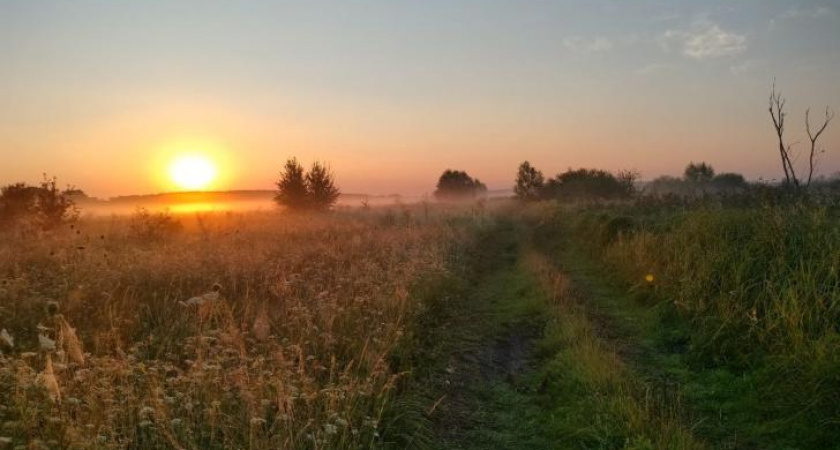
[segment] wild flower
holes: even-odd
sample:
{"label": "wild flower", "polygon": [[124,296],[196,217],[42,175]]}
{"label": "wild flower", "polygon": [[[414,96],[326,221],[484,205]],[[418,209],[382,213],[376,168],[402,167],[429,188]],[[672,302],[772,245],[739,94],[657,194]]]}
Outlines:
{"label": "wild flower", "polygon": [[80,366],[84,366],[85,362],[85,357],[82,348],[82,344],[75,331],[63,317],[59,317],[60,334],[64,349],[70,360]]}
{"label": "wild flower", "polygon": [[262,308],[256,318],[252,329],[254,336],[257,340],[261,342],[265,342],[269,340],[270,336],[270,322],[265,308]]}
{"label": "wild flower", "polygon": [[60,403],[61,397],[59,385],[54,373],[51,355],[47,355],[44,371],[38,375],[38,380],[43,385],[52,401],[56,403]]}
{"label": "wild flower", "polygon": [[9,334],[7,330],[5,328],[1,330],[0,331],[0,344],[9,348],[13,348],[14,346],[14,341],[13,337]]}
{"label": "wild flower", "polygon": [[56,351],[56,341],[43,334],[39,334],[38,337],[39,344],[39,348],[43,351],[47,352]]}

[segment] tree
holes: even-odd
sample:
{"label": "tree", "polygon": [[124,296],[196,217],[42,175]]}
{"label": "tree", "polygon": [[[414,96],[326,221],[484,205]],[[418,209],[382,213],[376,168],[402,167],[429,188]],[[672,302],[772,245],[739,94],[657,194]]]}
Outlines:
{"label": "tree", "polygon": [[684,178],[688,181],[696,183],[705,183],[709,182],[714,178],[715,172],[711,165],[704,162],[697,163],[691,162],[685,169],[684,174]]}
{"label": "tree", "polygon": [[307,173],[296,158],[289,158],[285,164],[280,180],[276,183],[278,190],[275,201],[279,204],[293,211],[308,210],[315,210],[322,211],[331,208],[336,202],[340,193],[334,182],[334,177],[327,165],[316,161]]}
{"label": "tree", "polygon": [[434,195],[439,200],[450,200],[469,199],[486,193],[487,188],[480,180],[472,178],[464,171],[460,171],[448,169],[443,172],[438,181]]}
{"label": "tree", "polygon": [[806,131],[810,141],[809,164],[809,171],[806,183],[806,187],[811,186],[812,178],[816,168],[816,162],[817,142],[819,138],[824,132],[831,121],[834,117],[834,113],[826,106],[824,123],[813,131],[812,132],[810,121],[810,108],[806,109],[805,117],[806,127]]}
{"label": "tree", "polygon": [[619,170],[615,176],[618,181],[624,188],[627,196],[630,197],[636,193],[636,182],[640,177],[640,173],[635,170]]}
{"label": "tree", "polygon": [[524,201],[531,201],[538,200],[543,195],[544,183],[544,178],[542,173],[531,165],[528,161],[524,161],[519,167],[517,174],[516,183],[514,191],[517,198]]}
{"label": "tree", "polygon": [[800,189],[804,181],[804,188],[810,187],[817,164],[818,140],[834,117],[834,113],[826,106],[824,123],[812,130],[810,120],[810,108],[806,109],[805,116],[806,131],[810,142],[808,162],[808,177],[802,180],[797,175],[793,162],[792,148],[794,144],[786,144],[784,135],[785,129],[785,121],[787,114],[784,109],[786,102],[781,93],[776,91],[774,81],[771,91],[769,102],[769,112],[776,132],[781,162],[785,178],[785,185]]}
{"label": "tree", "polygon": [[62,192],[57,186],[57,178],[48,178],[45,174],[37,193],[37,197],[36,208],[41,219],[43,228],[51,228],[59,226],[66,222],[75,220],[78,215],[78,211],[75,206],[74,202],[68,193],[76,189],[68,188]]}
{"label": "tree", "polygon": [[626,198],[629,194],[626,182],[622,182],[612,174],[603,170],[582,168],[575,170],[570,169],[550,180],[545,189],[550,196],[567,201],[596,199],[605,200]]}
{"label": "tree", "polygon": [[277,203],[291,210],[301,210],[307,208],[309,199],[308,196],[307,184],[303,166],[298,162],[296,158],[291,158],[286,161],[280,180],[276,183],[278,190],[275,200]]}
{"label": "tree", "polygon": [[36,212],[37,187],[31,186],[24,183],[15,183],[0,188],[0,221],[4,225],[10,224],[25,216],[33,216]]}
{"label": "tree", "polygon": [[308,207],[315,210],[326,210],[331,208],[336,202],[339,196],[339,191],[334,183],[333,176],[328,166],[316,161],[312,166],[306,176],[306,185],[308,201]]}
{"label": "tree", "polygon": [[17,222],[27,217],[33,219],[44,229],[50,229],[75,220],[78,216],[78,211],[70,195],[75,189],[69,187],[64,190],[58,189],[56,177],[48,178],[45,174],[43,180],[39,186],[31,186],[24,183],[16,183],[0,188],[0,225],[7,226]]}
{"label": "tree", "polygon": [[715,176],[714,177],[711,182],[715,187],[724,190],[742,189],[747,187],[747,183],[743,175],[736,173],[722,173]]}

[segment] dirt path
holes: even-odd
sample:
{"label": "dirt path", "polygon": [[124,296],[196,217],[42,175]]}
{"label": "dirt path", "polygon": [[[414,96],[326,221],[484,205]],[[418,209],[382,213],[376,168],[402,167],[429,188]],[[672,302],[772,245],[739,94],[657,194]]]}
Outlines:
{"label": "dirt path", "polygon": [[488,276],[473,299],[476,307],[460,326],[461,333],[476,337],[465,341],[450,357],[448,384],[449,388],[434,419],[440,447],[444,449],[505,449],[550,448],[541,433],[539,424],[543,413],[536,400],[534,391],[535,369],[537,365],[536,344],[543,331],[543,319],[537,308],[537,298],[531,284],[516,267],[515,261],[509,261]]}
{"label": "dirt path", "polygon": [[[651,406],[645,379],[626,367],[623,358],[639,361],[647,357],[632,317],[624,317],[596,302],[590,305],[585,297],[558,303],[540,270],[551,272],[554,277],[564,276],[548,258],[530,248],[524,226],[503,222],[487,239],[476,258],[479,273],[461,300],[448,304],[449,316],[440,318],[437,330],[432,332],[436,359],[446,363],[426,381],[427,399],[433,406],[426,412],[429,423],[427,439],[417,440],[413,448],[452,450],[535,450],[591,448],[641,450],[665,448],[680,449],[701,449],[682,419],[678,408],[667,398],[655,398],[656,405]],[[545,264],[541,270],[533,268],[534,255]],[[601,295],[596,286],[591,295]]]}

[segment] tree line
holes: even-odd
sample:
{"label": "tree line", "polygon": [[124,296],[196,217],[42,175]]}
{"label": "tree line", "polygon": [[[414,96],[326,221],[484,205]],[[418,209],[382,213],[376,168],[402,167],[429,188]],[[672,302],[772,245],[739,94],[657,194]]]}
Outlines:
{"label": "tree line", "polygon": [[[633,170],[626,170],[613,173],[598,169],[570,169],[547,180],[542,173],[525,160],[518,168],[514,190],[515,197],[524,201],[547,199],[559,199],[571,201],[588,200],[618,200],[632,197],[638,190],[639,173]],[[70,187],[60,189],[55,178],[44,177],[43,181],[37,186],[17,182],[0,188],[0,228],[24,221],[48,229],[75,220],[79,213],[72,198],[83,194],[80,190]],[[810,107],[805,110],[804,120],[808,143],[806,150],[804,173],[793,164],[802,154],[795,151],[795,145],[788,142],[786,101],[773,82],[769,99],[769,111],[777,139],[779,159],[784,177],[780,184],[781,189],[804,192],[813,185],[820,157],[826,151],[818,142],[836,115],[826,106],[822,123],[812,124]],[[275,203],[291,211],[327,211],[335,205],[340,195],[333,173],[327,164],[317,161],[307,170],[293,157],[286,161],[276,185]],[[749,185],[741,174],[733,173],[716,174],[710,164],[692,162],[686,168],[682,177],[662,176],[650,182],[646,190],[649,194],[691,196],[725,192],[738,192]],[[433,196],[440,201],[447,201],[482,198],[488,193],[486,185],[463,170],[446,169],[439,178]]]}

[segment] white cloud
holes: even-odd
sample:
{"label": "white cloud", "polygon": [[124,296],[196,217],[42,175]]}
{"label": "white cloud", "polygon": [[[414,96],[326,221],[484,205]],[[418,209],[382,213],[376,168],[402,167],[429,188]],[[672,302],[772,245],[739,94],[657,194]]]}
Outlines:
{"label": "white cloud", "polygon": [[804,8],[793,8],[789,9],[777,16],[777,20],[809,19],[815,19],[835,14],[834,10],[826,6],[820,6],[818,7],[802,9]]}
{"label": "white cloud", "polygon": [[737,76],[744,75],[751,73],[759,69],[765,65],[762,61],[756,60],[747,60],[737,64],[733,65],[728,68],[732,74]]}
{"label": "white cloud", "polygon": [[668,52],[675,43],[679,46],[682,54],[687,57],[698,60],[714,59],[739,55],[747,51],[747,36],[725,30],[718,25],[710,22],[697,23],[691,30],[670,30],[663,34],[659,41],[660,46]]}
{"label": "white cloud", "polygon": [[615,45],[612,40],[602,37],[588,39],[580,36],[574,36],[563,39],[563,45],[567,48],[575,52],[588,54],[609,52],[614,49]]}

